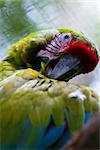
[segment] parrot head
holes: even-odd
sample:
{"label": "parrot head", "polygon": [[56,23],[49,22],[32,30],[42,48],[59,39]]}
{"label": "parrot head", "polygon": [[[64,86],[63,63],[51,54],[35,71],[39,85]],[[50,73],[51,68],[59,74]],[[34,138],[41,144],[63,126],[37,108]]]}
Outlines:
{"label": "parrot head", "polygon": [[95,45],[86,38],[83,33],[80,34],[70,29],[54,29],[50,30],[46,30],[32,33],[26,37],[20,40],[11,47],[9,54],[10,58],[10,62],[16,63],[18,69],[18,65],[22,70],[24,65],[25,67],[23,68],[31,68],[38,71],[44,75],[50,78],[58,80],[65,80],[67,81],[72,78],[82,73],[87,73],[93,70],[96,66],[99,60],[99,59]]}
{"label": "parrot head", "polygon": [[81,39],[83,38],[81,35],[80,39],[71,33],[70,32],[66,33],[61,33],[63,32],[56,34],[52,41],[44,47],[46,48],[40,50],[37,54],[37,57],[40,58],[41,62],[43,62],[45,66],[46,70],[45,68],[44,74],[48,77],[53,78],[59,80],[68,80],[73,77],[79,74],[83,73],[87,73],[93,70],[96,66],[99,60],[98,55],[96,49],[85,39]]}

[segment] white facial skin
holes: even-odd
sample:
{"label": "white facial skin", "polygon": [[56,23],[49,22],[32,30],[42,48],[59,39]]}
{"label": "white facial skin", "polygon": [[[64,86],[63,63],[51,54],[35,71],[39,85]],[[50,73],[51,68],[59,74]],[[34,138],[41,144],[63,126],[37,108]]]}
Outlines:
{"label": "white facial skin", "polygon": [[59,37],[61,45],[62,48],[70,44],[70,43],[72,39],[71,33],[64,33],[60,35],[59,36]]}
{"label": "white facial skin", "polygon": [[46,46],[46,49],[53,52],[59,53],[59,49],[61,51],[64,47],[69,45],[72,39],[71,33],[61,33],[55,36],[55,37],[51,42],[51,43]]}
{"label": "white facial skin", "polygon": [[48,44],[44,50],[40,50],[38,54],[36,55],[38,56],[47,57],[51,60],[52,59],[58,58],[59,54],[63,52],[64,48],[64,47],[69,45],[72,39],[72,37],[71,33],[59,33],[61,34],[57,34],[51,42],[52,43]]}

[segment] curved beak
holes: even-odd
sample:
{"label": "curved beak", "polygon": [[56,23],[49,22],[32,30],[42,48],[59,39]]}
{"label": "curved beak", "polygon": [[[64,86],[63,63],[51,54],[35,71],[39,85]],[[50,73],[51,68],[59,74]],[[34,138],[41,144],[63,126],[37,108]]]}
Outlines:
{"label": "curved beak", "polygon": [[82,71],[82,66],[80,61],[79,58],[74,55],[75,56],[71,55],[73,54],[67,53],[63,55],[59,58],[57,62],[52,69],[48,70],[48,73],[47,75],[50,79],[51,78],[59,80],[67,80],[67,81],[73,77],[81,73]]}

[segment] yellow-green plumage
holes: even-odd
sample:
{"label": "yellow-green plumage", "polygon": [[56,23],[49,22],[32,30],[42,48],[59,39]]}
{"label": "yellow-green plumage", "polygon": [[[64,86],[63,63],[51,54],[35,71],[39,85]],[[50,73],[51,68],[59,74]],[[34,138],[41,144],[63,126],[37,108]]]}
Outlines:
{"label": "yellow-green plumage", "polygon": [[16,70],[14,66],[9,62],[7,61],[1,61],[0,64],[0,81],[9,76],[13,74]]}
{"label": "yellow-green plumage", "polygon": [[32,64],[34,68],[34,65],[30,62],[32,58],[34,61],[34,58],[37,52],[50,42],[55,36],[56,34],[63,33],[71,33],[74,38],[78,40],[77,41],[83,42],[91,46],[97,51],[95,44],[91,42],[87,39],[83,33],[80,33],[80,34],[70,29],[65,29],[61,28],[63,29],[56,29],[46,30],[35,32],[32,33],[22,39],[18,41],[14,44],[13,44],[8,52],[8,58],[7,56],[6,60],[9,61],[17,67],[17,69],[23,68],[26,67],[32,67]]}
{"label": "yellow-green plumage", "polygon": [[[72,135],[76,131],[81,129],[83,127],[86,115],[86,112],[90,112],[93,115],[100,110],[100,98],[94,91],[87,87],[82,85],[69,83],[62,81],[53,80],[48,78],[36,71],[29,68],[33,67],[29,58],[34,59],[35,53],[52,40],[55,35],[60,32],[71,32],[76,39],[77,36],[77,40],[87,42],[85,43],[92,44],[82,35],[80,35],[71,30],[67,29],[60,29],[56,30],[50,30],[33,33],[21,40],[11,46],[10,50],[6,59],[0,62],[0,136],[2,137],[0,140],[0,148],[25,149],[37,148],[40,143],[41,139],[43,139],[46,131],[52,119],[54,129],[59,128],[63,128],[61,127],[68,124],[69,129]],[[41,64],[42,68],[41,70],[44,71],[46,67]],[[50,143],[46,146],[49,147]],[[55,136],[52,136],[51,140]]]}
{"label": "yellow-green plumage", "polygon": [[[27,119],[29,119],[31,126],[30,133],[30,135],[32,130],[36,127],[42,127],[46,128],[48,126],[50,119],[51,115],[54,122],[55,126],[61,126],[63,125],[65,121],[64,122],[65,117],[67,119],[69,128],[72,133],[75,131],[81,129],[84,123],[85,113],[86,112],[91,112],[95,115],[95,112],[99,111],[99,98],[92,90],[85,86],[68,83],[61,81],[57,81],[46,78],[42,75],[37,72],[30,69],[20,71],[0,82],[0,117],[1,137],[2,137],[1,141],[1,145],[6,145],[6,146],[13,143],[16,143],[18,139],[23,133],[23,126],[24,126]],[[69,97],[70,94],[76,91],[77,90],[81,91],[85,97],[83,101],[81,98],[75,97]],[[36,132],[32,132],[33,133],[32,137],[35,136]],[[9,139],[8,137],[7,135],[9,135]],[[24,74],[25,76],[22,75]]]}
{"label": "yellow-green plumage", "polygon": [[48,43],[54,38],[55,34],[59,33],[59,31],[57,30],[44,30],[46,31],[34,32],[30,34],[26,37],[21,40],[20,40],[11,46],[10,50],[8,52],[8,56],[9,54],[8,61],[10,57],[10,60],[15,61],[13,62],[17,65],[23,66],[26,65],[26,66],[31,67],[31,63],[30,65],[29,62],[31,60],[29,60],[32,56],[33,54],[33,60],[34,58],[35,53],[37,53],[41,48],[42,47],[46,45]]}

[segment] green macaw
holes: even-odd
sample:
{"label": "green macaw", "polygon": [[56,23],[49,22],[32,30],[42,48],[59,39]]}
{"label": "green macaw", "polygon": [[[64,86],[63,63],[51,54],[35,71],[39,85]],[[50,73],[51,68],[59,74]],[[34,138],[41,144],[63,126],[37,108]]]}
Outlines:
{"label": "green macaw", "polygon": [[0,150],[7,149],[46,149],[53,148],[57,149],[64,145],[65,141],[70,139],[73,133],[81,129],[85,123],[87,123],[100,109],[100,97],[91,89],[85,86],[66,82],[73,77],[81,73],[88,73],[94,69],[99,60],[97,52],[95,45],[90,42],[83,34],[79,34],[71,30],[67,29],[59,29],[55,30],[50,30],[35,32],[13,44],[8,52],[8,56],[0,62],[0,137],[1,135],[0,144]]}

